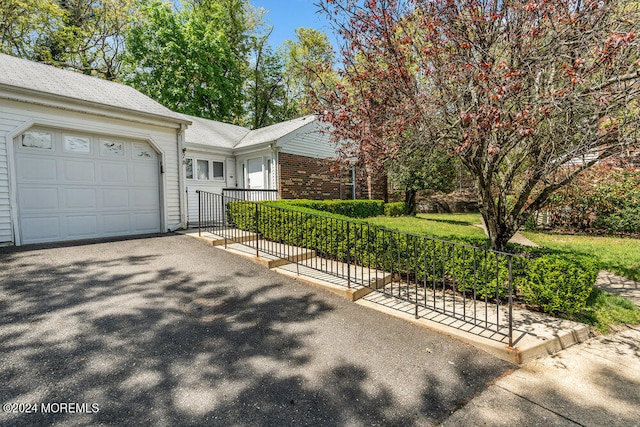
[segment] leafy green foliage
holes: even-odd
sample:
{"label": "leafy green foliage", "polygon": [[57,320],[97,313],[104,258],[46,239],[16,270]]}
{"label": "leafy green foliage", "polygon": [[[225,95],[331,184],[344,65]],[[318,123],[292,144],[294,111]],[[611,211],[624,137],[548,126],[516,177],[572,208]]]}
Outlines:
{"label": "leafy green foliage", "polygon": [[[399,232],[352,220],[343,215],[313,213],[316,201],[293,201],[257,203],[238,201],[227,204],[228,219],[238,228],[258,232],[263,238],[315,250],[319,256],[344,261],[348,260],[359,265],[397,273],[404,279],[429,286],[446,287],[465,294],[469,298],[486,298],[490,300],[502,300],[508,296],[510,271],[513,278],[513,292],[527,303],[536,305],[546,312],[574,313],[584,307],[599,269],[597,261],[592,257],[531,250],[524,256],[510,257],[486,249],[470,245],[443,241],[417,235]],[[345,212],[344,205],[329,203],[335,210]]]}
{"label": "leafy green foliage", "polygon": [[384,215],[390,217],[402,216],[407,214],[407,206],[405,202],[392,202],[384,204]]}
{"label": "leafy green foliage", "polygon": [[540,253],[528,263],[528,267],[518,281],[519,288],[522,298],[525,303],[540,307],[544,312],[555,313],[574,314],[585,308],[600,268],[600,264],[595,257],[584,255],[576,255],[565,253],[552,253]]}
{"label": "leafy green foliage", "polygon": [[456,171],[461,166],[454,157],[443,150],[430,147],[421,147],[421,149],[406,148],[398,153],[390,164],[389,180],[394,187],[403,189],[405,193],[405,201],[409,213],[415,212],[417,190],[430,190],[448,193],[454,190],[456,186]]}
{"label": "leafy green foliage", "polygon": [[142,20],[128,32],[126,53],[123,57],[123,80],[127,83],[169,108],[179,112],[212,119],[231,122],[241,115],[243,102],[242,91],[247,64],[245,32],[248,24],[244,1],[211,1],[202,6],[195,3],[176,10],[169,3],[154,0],[141,7]]}
{"label": "leafy green foliage", "polygon": [[270,47],[267,43],[267,36],[255,38],[252,47],[253,56],[251,69],[245,84],[245,88],[247,103],[245,125],[253,129],[264,127],[273,124],[295,117],[297,112],[288,102],[285,83],[284,62],[281,54]]}
{"label": "leafy green foliage", "polygon": [[366,218],[381,215],[384,211],[384,202],[379,200],[313,200],[297,199],[295,200],[285,200],[274,202],[266,202],[271,206],[289,207],[296,208],[302,207],[317,211],[327,212],[351,218]]}
{"label": "leafy green foliage", "polygon": [[608,333],[617,325],[636,324],[640,324],[640,308],[635,305],[629,300],[625,298],[611,294],[594,287],[587,300],[587,306],[579,312],[568,317],[587,324],[602,333]]}
{"label": "leafy green foliage", "polygon": [[0,51],[28,59],[46,63],[61,68],[69,69],[111,80],[118,79],[120,64],[118,57],[123,49],[125,33],[137,16],[134,0],[68,0],[64,1],[42,0],[5,0],[0,5]]}
{"label": "leafy green foliage", "polygon": [[556,227],[581,230],[600,230],[608,232],[626,232],[637,233],[640,229],[640,184],[640,172],[628,169],[614,168],[607,165],[601,165],[584,172],[569,185],[555,193],[547,207],[551,216],[552,225]]}
{"label": "leafy green foliage", "polygon": [[586,235],[576,235],[524,232],[525,236],[535,242],[547,248],[579,254],[588,254],[598,257],[604,269],[636,281],[640,281],[640,239]]}
{"label": "leafy green foliage", "polygon": [[32,60],[37,54],[36,46],[53,34],[54,28],[62,24],[64,11],[55,0],[3,0],[0,4],[0,52]]}
{"label": "leafy green foliage", "polygon": [[295,40],[286,40],[283,45],[283,55],[285,63],[284,74],[286,80],[287,94],[287,99],[290,104],[290,108],[300,114],[309,114],[314,112],[312,106],[312,99],[327,88],[334,87],[338,80],[337,74],[334,69],[335,55],[328,37],[324,32],[315,29],[301,27],[295,29]]}

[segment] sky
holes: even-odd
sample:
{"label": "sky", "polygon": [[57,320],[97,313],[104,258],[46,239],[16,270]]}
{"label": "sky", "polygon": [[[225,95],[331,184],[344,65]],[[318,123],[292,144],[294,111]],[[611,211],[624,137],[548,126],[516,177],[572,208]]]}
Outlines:
{"label": "sky", "polygon": [[335,45],[335,38],[328,22],[323,15],[316,13],[319,8],[313,4],[318,0],[250,0],[250,3],[257,8],[263,7],[268,12],[265,17],[270,26],[273,26],[273,31],[269,40],[270,45],[275,48],[279,46],[286,40],[295,40],[294,29],[300,27],[310,27],[318,30],[322,30],[329,36],[329,40]]}

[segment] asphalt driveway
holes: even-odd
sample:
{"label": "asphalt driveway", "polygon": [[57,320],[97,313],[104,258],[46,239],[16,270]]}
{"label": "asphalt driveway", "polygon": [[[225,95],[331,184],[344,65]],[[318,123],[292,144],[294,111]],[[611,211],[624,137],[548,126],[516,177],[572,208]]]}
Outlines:
{"label": "asphalt driveway", "polygon": [[440,422],[512,366],[474,348],[289,279],[186,236],[170,235],[150,238],[31,250],[1,249],[0,258],[0,425],[324,425],[428,425]]}

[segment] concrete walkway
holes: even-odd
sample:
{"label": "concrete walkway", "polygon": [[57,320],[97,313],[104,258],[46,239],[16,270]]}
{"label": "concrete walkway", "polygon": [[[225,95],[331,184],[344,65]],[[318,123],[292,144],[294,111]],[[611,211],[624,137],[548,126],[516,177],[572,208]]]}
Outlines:
{"label": "concrete walkway", "polygon": [[[640,426],[640,327],[630,327],[613,335],[596,337],[559,353],[532,361],[520,369],[501,379],[452,415],[442,426],[478,425],[489,426],[517,425],[522,426],[552,425],[557,426]],[[601,270],[596,285],[608,292],[626,297],[640,307],[640,283]]]}
{"label": "concrete walkway", "polygon": [[549,357],[538,359],[496,382],[445,421],[443,426],[576,426],[640,426],[640,329],[629,329],[610,336],[600,336]]}
{"label": "concrete walkway", "polygon": [[[497,306],[491,303],[487,303],[487,313],[484,313],[484,303],[479,302],[477,312],[477,327],[469,314],[476,312],[473,301],[446,295],[434,295],[439,311],[419,306],[416,318],[416,304],[391,296],[399,291],[397,282],[394,292],[388,273],[344,265],[333,269],[335,274],[324,274],[306,264],[320,258],[313,256],[302,258],[297,265],[280,262],[291,254],[300,255],[306,250],[266,241],[259,241],[258,248],[274,245],[279,246],[274,252],[265,252],[236,243],[217,234],[188,230],[181,233],[197,238],[219,248],[225,248],[228,252],[241,256],[281,274],[324,289],[367,307],[431,330],[454,337],[483,350],[497,357],[515,364],[523,364],[542,356],[552,354],[588,339],[589,331],[586,325],[513,306],[513,346],[509,347],[508,332],[508,311],[506,305]],[[348,287],[346,278],[338,270],[352,270],[352,285]],[[467,319],[460,319],[464,305],[468,314]],[[386,288],[386,293],[374,292],[373,288]],[[233,230],[228,236],[239,236],[243,234]],[[488,328],[481,327],[486,320],[489,324]],[[271,253],[280,253],[282,258],[275,257]],[[404,288],[403,292],[413,292],[410,288]],[[408,298],[413,301],[420,298]]]}
{"label": "concrete walkway", "polygon": [[[523,246],[534,247],[538,248],[541,246],[527,238],[519,232],[516,232],[508,242],[511,243],[519,244]],[[475,224],[476,227],[480,228],[484,231],[487,236],[488,232],[484,222],[480,224]]]}
{"label": "concrete walkway", "polygon": [[607,292],[624,297],[630,300],[636,305],[640,306],[640,283],[614,274],[603,269],[599,274],[596,281],[596,286]]}

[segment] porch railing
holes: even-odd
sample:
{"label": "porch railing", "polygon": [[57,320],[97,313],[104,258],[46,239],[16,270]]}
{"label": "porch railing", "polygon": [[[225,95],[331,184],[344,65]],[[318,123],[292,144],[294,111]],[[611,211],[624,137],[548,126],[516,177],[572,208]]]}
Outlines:
{"label": "porch railing", "polygon": [[[364,222],[302,212],[200,191],[199,196],[199,229],[250,247],[258,257],[260,253],[279,258],[285,258],[303,267],[344,280],[347,287],[364,286],[414,305],[416,318],[420,309],[427,309],[462,322],[465,328],[484,331],[508,338],[509,346],[513,346],[513,322],[512,318],[514,278],[520,267],[519,258],[512,254],[495,251],[466,244],[441,240],[374,226]],[[301,248],[315,252],[311,257],[300,257]]]}
{"label": "porch railing", "polygon": [[228,197],[239,200],[254,201],[277,200],[279,197],[278,190],[250,189],[229,188],[225,188],[221,191],[223,196]]}

